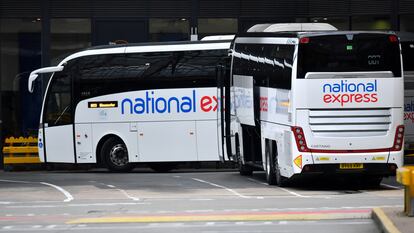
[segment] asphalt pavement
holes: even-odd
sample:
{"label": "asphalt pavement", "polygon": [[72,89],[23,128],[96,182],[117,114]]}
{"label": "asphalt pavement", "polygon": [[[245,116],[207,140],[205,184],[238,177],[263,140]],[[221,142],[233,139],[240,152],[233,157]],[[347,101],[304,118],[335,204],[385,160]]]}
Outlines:
{"label": "asphalt pavement", "polygon": [[110,173],[103,170],[77,171],[0,172],[0,232],[25,232],[29,231],[54,232],[72,231],[111,232],[118,230],[125,232],[310,232],[381,232],[371,217],[372,208],[402,208],[403,188],[396,182],[394,177],[384,179],[380,187],[370,188],[362,186],[356,181],[344,181],[325,178],[312,178],[297,181],[289,187],[282,188],[265,184],[265,174],[257,172],[251,177],[240,176],[236,170],[179,170],[169,173],[154,173],[145,169],[138,169],[130,173]]}

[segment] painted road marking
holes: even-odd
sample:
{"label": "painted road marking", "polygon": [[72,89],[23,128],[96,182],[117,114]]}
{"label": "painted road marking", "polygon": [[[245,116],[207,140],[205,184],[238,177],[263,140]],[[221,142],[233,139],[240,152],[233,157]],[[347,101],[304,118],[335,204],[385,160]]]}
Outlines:
{"label": "painted road marking", "polygon": [[[305,196],[295,192],[288,190],[288,189],[276,186],[274,186],[274,187],[286,192],[294,196],[304,198],[309,198],[312,196]],[[262,185],[271,186],[266,183],[258,181],[252,178],[246,178],[249,180],[255,183],[262,184]],[[328,198],[326,197],[325,197],[323,198]]]}
{"label": "painted road marking", "polygon": [[209,214],[196,214],[188,215],[184,214],[164,215],[131,216],[111,217],[81,218],[68,221],[67,224],[82,224],[105,223],[160,223],[183,222],[203,222],[226,221],[238,222],[251,221],[272,221],[295,220],[322,220],[345,219],[352,219],[359,218],[357,219],[371,218],[371,209],[366,209],[360,210],[334,210],[310,211],[278,212],[233,213]]}
{"label": "painted road marking", "polygon": [[69,202],[73,200],[74,200],[73,196],[67,191],[64,189],[56,185],[44,182],[30,182],[26,181],[10,180],[0,180],[0,182],[18,183],[31,184],[38,184],[38,183],[55,188],[56,189],[65,195],[66,199],[65,198],[64,202]]}
{"label": "painted road marking", "polygon": [[130,199],[134,201],[140,201],[140,198],[132,196],[127,192],[124,190],[116,187],[116,186],[108,184],[100,183],[100,184],[116,190],[120,192],[125,196]]}
{"label": "painted road marking", "polygon": [[243,198],[248,199],[253,198],[260,199],[263,197],[258,197],[246,196],[241,194],[234,190],[227,187],[210,182],[200,179],[196,178],[195,178],[191,178],[194,180],[199,182],[208,184],[212,186],[221,188],[227,190],[227,191],[232,193],[237,196]]}

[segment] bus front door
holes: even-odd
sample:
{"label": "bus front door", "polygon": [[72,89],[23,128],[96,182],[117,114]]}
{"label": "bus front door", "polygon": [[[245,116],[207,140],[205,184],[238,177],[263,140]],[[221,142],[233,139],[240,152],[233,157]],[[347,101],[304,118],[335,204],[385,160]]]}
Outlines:
{"label": "bus front door", "polygon": [[43,119],[43,132],[44,144],[45,162],[71,163],[75,163],[74,142],[73,117],[72,96],[72,84],[70,76],[63,72],[59,72],[54,75],[47,92],[46,97],[46,102],[44,106]]}

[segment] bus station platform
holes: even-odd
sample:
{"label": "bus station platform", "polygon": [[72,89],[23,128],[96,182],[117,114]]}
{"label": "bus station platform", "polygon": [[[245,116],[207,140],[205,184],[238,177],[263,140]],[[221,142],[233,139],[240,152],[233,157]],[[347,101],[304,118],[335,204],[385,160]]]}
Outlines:
{"label": "bus station platform", "polygon": [[414,217],[409,217],[405,215],[403,207],[388,207],[386,208],[374,208],[372,213],[372,217],[378,225],[380,232],[389,233],[410,233],[414,232]]}

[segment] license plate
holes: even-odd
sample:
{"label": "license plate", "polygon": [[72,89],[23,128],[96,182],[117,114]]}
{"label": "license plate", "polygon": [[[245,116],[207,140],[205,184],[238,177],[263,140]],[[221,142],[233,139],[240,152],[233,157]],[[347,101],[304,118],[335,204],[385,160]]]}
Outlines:
{"label": "license plate", "polygon": [[340,165],[340,169],[361,169],[363,168],[363,164],[361,163],[343,163],[341,164]]}

